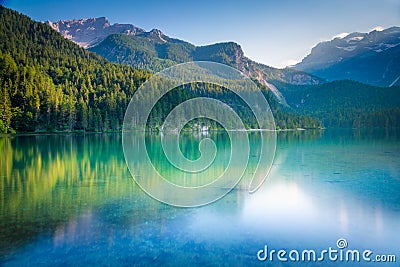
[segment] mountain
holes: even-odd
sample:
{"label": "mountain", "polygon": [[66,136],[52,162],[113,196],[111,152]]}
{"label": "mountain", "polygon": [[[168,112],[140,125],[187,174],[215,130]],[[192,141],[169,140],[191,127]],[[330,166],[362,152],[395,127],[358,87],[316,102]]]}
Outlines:
{"label": "mountain", "polygon": [[76,43],[81,47],[88,48],[97,44],[102,41],[108,36],[112,34],[118,34],[134,35],[146,32],[144,30],[134,26],[130,24],[115,24],[111,25],[109,21],[104,17],[100,17],[98,18],[81,19],[67,20],[60,20],[56,22],[51,22],[49,19],[46,23],[55,30],[59,32],[66,38]]}
{"label": "mountain", "polygon": [[[106,37],[102,42],[88,49],[101,55],[111,61],[135,66],[155,71],[180,63],[190,61],[213,61],[229,65],[238,69],[261,84],[269,88],[274,94],[282,105],[284,110],[301,115],[310,115],[322,121],[326,127],[353,127],[394,126],[400,124],[400,114],[398,108],[400,104],[400,92],[399,87],[383,88],[371,86],[349,80],[326,83],[315,76],[290,68],[278,69],[257,63],[246,57],[239,44],[232,42],[220,43],[204,46],[196,46],[187,42],[167,36],[160,31],[154,29],[149,32],[143,32],[135,35],[114,34]],[[394,29],[385,32],[389,37],[379,39],[387,45],[383,47],[393,48],[397,40],[393,36]],[[362,40],[358,34],[351,34],[345,38],[336,40],[354,46],[356,40]],[[278,117],[278,128],[289,128],[294,126],[288,118]],[[313,60],[317,61],[320,57],[324,61],[324,57],[329,57],[332,62],[335,55],[322,53]],[[372,39],[371,34],[363,34],[366,40]],[[353,47],[345,47],[345,51],[353,49]],[[226,94],[218,98],[227,98]],[[384,54],[388,51],[380,51]],[[361,68],[359,73],[363,73]]]}
{"label": "mountain", "polygon": [[142,69],[148,69],[154,71],[158,71],[176,64],[179,62],[191,61],[190,55],[196,47],[186,42],[179,40],[170,38],[166,36],[159,30],[153,29],[152,31],[143,33],[136,36],[130,36],[122,34],[114,34],[110,35],[98,45],[89,49],[89,50],[101,55],[109,60],[114,62],[132,65]]}
{"label": "mountain", "polygon": [[[46,24],[37,22],[15,11],[0,6],[0,132],[99,131],[120,131],[128,102],[139,87],[152,73],[122,64],[112,63],[66,39]],[[274,113],[277,128],[319,128],[320,124],[317,117],[330,127],[361,127],[370,126],[400,127],[400,102],[399,87],[382,88],[349,81],[315,84],[304,79],[313,77],[291,69],[278,70],[252,61],[244,56],[240,46],[234,43],[224,43],[201,47],[190,46],[188,43],[165,36],[159,31],[155,30],[136,35],[146,40],[142,45],[157,44],[169,44],[164,51],[168,58],[176,57],[176,62],[187,54],[198,59],[210,58],[231,64],[253,75],[257,70],[259,75],[258,79],[273,82],[287,101],[287,106],[280,105],[265,86],[260,86]],[[251,113],[239,99],[225,89],[205,84],[197,86],[190,85],[174,90],[160,102],[150,118],[149,126],[158,129],[168,111],[184,100],[199,96],[209,96],[231,104],[237,113],[243,115],[245,120],[251,117]],[[171,48],[188,49],[190,53],[179,52]],[[163,53],[155,48],[157,59]],[[150,54],[155,52],[150,45],[147,50]],[[128,35],[117,35],[117,39],[129,37]],[[250,120],[247,126],[254,127]],[[155,92],[148,92],[150,97]]]}
{"label": "mountain", "polygon": [[372,31],[368,33],[352,33],[342,38],[339,37],[329,41],[317,44],[305,58],[299,63],[294,66],[295,69],[301,70],[329,80],[336,80],[349,79],[358,81],[369,84],[380,86],[387,86],[400,85],[400,27],[393,27],[380,31]]}
{"label": "mountain", "polygon": [[[213,61],[229,65],[240,70],[245,74],[271,89],[282,104],[287,105],[279,90],[272,84],[276,81],[281,81],[294,84],[318,84],[325,81],[324,80],[304,72],[291,69],[278,69],[257,63],[246,57],[240,45],[233,42],[220,43],[204,46],[196,46],[190,43],[177,39],[169,37],[164,34],[159,30],[154,29],[148,32],[142,31],[136,31],[135,34],[129,33],[110,34],[103,40],[97,44],[90,47],[89,50],[94,52],[113,62],[128,64],[143,69],[147,69],[153,71],[159,71],[167,67],[180,63],[191,61]],[[74,31],[63,32],[60,28],[56,29],[65,37],[75,41],[78,35],[82,32],[87,29],[87,25],[76,23],[76,19],[71,21],[63,21],[67,28],[76,27]],[[102,29],[109,29],[100,25],[91,31],[98,33],[102,37],[108,34]]]}
{"label": "mountain", "polygon": [[321,79],[303,72],[290,69],[278,69],[254,62],[245,56],[243,50],[239,44],[232,42],[219,43],[203,46],[196,46],[192,44],[181,40],[168,37],[158,30],[153,29],[152,31],[138,34],[139,35],[127,35],[119,34],[111,35],[97,45],[88,49],[114,62],[123,63],[155,71],[157,71],[174,64],[190,61],[213,61],[229,65],[238,69],[253,78],[259,81],[269,81],[276,80],[283,81],[295,84],[317,84],[323,82]]}
{"label": "mountain", "polygon": [[[66,39],[48,25],[34,21],[24,15],[0,5],[0,133],[25,132],[92,131],[90,132],[121,131],[127,105],[139,86],[151,76],[150,72],[125,65],[112,63]],[[232,105],[245,122],[254,117],[235,94],[228,94],[226,89],[218,87],[210,87],[200,85],[195,88],[191,86],[179,88],[161,99],[148,122],[149,126],[158,129],[171,108],[188,99],[199,96],[208,95]],[[276,118],[276,126],[282,128],[295,128],[320,127],[320,122],[313,117],[298,115],[281,110],[281,106],[275,101],[269,91],[263,88],[263,92],[269,101]],[[147,33],[146,38],[165,38],[159,32],[154,31]],[[150,91],[142,97],[151,97],[155,93]],[[253,126],[247,122],[246,126]]]}

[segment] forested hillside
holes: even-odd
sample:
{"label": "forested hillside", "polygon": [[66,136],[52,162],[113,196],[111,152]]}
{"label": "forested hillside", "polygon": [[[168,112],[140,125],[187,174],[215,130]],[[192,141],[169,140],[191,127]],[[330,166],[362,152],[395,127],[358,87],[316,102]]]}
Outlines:
{"label": "forested hillside", "polygon": [[110,129],[119,129],[122,122],[126,106],[136,88],[148,77],[149,73],[130,67],[111,63],[65,39],[47,25],[33,21],[27,17],[4,7],[0,7],[0,80],[1,90],[0,113],[0,126],[2,132],[17,131],[64,131],[79,130],[100,131]]}
{"label": "forested hillside", "polygon": [[[1,87],[0,102],[0,132],[24,132],[73,131],[117,131],[121,130],[124,115],[127,105],[135,91],[151,74],[133,67],[111,63],[101,57],[89,52],[70,41],[65,39],[58,33],[45,24],[36,22],[14,11],[0,7],[0,83]],[[277,103],[272,103],[277,120],[277,128],[321,127],[318,121],[307,116],[299,116],[283,111]],[[171,105],[171,100],[166,97],[159,106],[160,114],[155,113],[150,124],[158,128],[162,118]],[[208,92],[203,90],[187,92],[171,99],[180,102],[195,95],[205,95],[212,94],[219,99],[228,99],[224,94]],[[264,89],[265,95],[270,98],[270,102],[274,102],[272,96],[268,96],[268,92]]]}
{"label": "forested hillside", "polygon": [[293,110],[299,114],[307,114],[315,117],[321,120],[325,127],[353,127],[357,128],[364,127],[400,127],[400,87],[380,87],[368,85],[353,81],[347,80],[324,83],[323,85],[305,86],[293,85],[278,83],[282,93]]}

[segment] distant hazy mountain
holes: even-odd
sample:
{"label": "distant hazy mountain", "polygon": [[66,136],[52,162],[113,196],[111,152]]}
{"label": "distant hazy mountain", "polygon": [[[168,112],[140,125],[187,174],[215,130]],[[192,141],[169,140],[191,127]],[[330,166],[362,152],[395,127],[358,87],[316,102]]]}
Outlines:
{"label": "distant hazy mountain", "polygon": [[103,40],[111,34],[115,34],[117,33],[129,35],[135,35],[146,31],[142,29],[129,24],[115,24],[111,25],[105,17],[101,17],[97,18],[66,20],[62,20],[55,22],[47,21],[46,24],[47,24],[57,31],[61,33],[64,37],[73,41],[82,47],[87,48],[97,44]]}
{"label": "distant hazy mountain", "polygon": [[[179,63],[196,60],[212,61],[226,64],[238,69],[250,77],[269,87],[283,104],[287,104],[277,88],[273,85],[274,81],[281,81],[293,84],[320,84],[323,80],[310,74],[292,69],[276,69],[253,61],[244,56],[244,52],[239,45],[233,42],[221,43],[198,47],[190,43],[177,39],[171,38],[163,34],[160,30],[154,29],[148,32],[145,31],[132,25],[111,24],[104,18],[88,19],[65,21],[49,24],[58,31],[65,37],[83,46],[88,47],[90,51],[93,51],[111,61],[135,66],[139,68],[157,71],[173,65]],[[84,36],[89,33],[89,37]]]}
{"label": "distant hazy mountain", "polygon": [[312,49],[311,53],[295,66],[295,69],[301,70],[329,80],[350,79],[374,85],[385,86],[400,85],[400,27],[392,27],[382,31],[372,31],[368,33],[352,33],[342,38],[336,38],[330,41],[319,43]]}

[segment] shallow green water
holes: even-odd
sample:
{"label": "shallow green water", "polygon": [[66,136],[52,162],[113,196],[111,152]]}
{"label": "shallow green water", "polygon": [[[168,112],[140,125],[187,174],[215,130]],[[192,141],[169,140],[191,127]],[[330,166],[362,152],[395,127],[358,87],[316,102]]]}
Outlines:
{"label": "shallow green water", "polygon": [[[335,247],[338,238],[345,238],[350,248],[373,250],[375,254],[397,254],[397,264],[382,263],[381,266],[397,266],[400,256],[400,135],[398,131],[375,130],[329,130],[321,131],[279,132],[276,157],[268,179],[256,193],[250,195],[242,185],[217,202],[203,207],[188,209],[172,207],[150,198],[133,181],[124,160],[121,136],[117,134],[59,135],[0,137],[0,232],[0,264],[6,266],[37,265],[167,265],[171,266],[214,265],[239,266],[248,265],[289,266],[297,264],[273,262],[259,263],[256,253],[266,245],[275,249],[315,249]],[[212,177],[226,169],[229,142],[223,134],[213,135],[220,155],[215,160],[214,167],[204,174],[203,180],[182,179],[176,176],[172,167],[160,164],[163,173],[170,174],[175,183],[198,185],[210,182]],[[181,138],[181,149],[190,160],[199,157],[197,146],[201,137],[187,135]],[[157,161],[160,147],[156,137],[152,137],[153,159]],[[310,266],[344,265],[343,263],[310,263]],[[257,153],[257,137],[251,140],[252,154]],[[251,162],[246,174],[251,174],[254,168]],[[146,170],[141,170],[139,161],[136,167],[146,176]]]}

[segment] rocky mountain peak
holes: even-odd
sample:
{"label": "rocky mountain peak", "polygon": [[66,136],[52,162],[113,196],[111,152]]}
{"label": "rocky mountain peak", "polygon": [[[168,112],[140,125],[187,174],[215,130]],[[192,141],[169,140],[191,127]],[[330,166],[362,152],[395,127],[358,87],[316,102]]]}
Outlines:
{"label": "rocky mountain peak", "polygon": [[151,34],[159,36],[163,36],[164,34],[158,29],[153,29],[150,31],[150,35]]}
{"label": "rocky mountain peak", "polygon": [[400,44],[400,27],[393,27],[382,31],[374,30],[368,33],[355,32],[341,38],[335,38],[329,41],[322,42],[313,47],[310,54],[305,57],[302,61],[296,65],[296,68],[307,71],[311,71],[314,69],[319,68],[322,63],[325,67],[343,61],[347,58],[357,56],[366,53],[380,53],[388,49]]}
{"label": "rocky mountain peak", "polygon": [[165,43],[167,42],[166,37],[159,29],[153,29],[149,32],[141,33],[141,36],[146,37],[153,41],[158,42]]}
{"label": "rocky mountain peak", "polygon": [[351,79],[366,83],[383,86],[387,86],[395,84],[399,81],[400,69],[398,62],[400,57],[400,27],[392,27],[384,30],[373,30],[368,33],[355,32],[342,37],[335,38],[329,41],[319,43],[312,49],[310,54],[305,57],[301,62],[295,65],[296,69],[305,71],[329,80],[347,79]]}
{"label": "rocky mountain peak", "polygon": [[46,23],[55,30],[64,36],[64,37],[73,41],[79,45],[85,48],[91,47],[97,44],[103,40],[111,34],[118,34],[137,35],[146,31],[142,29],[130,24],[111,24],[106,17],[100,17],[98,18],[88,18],[68,20],[60,20],[56,22],[48,21]]}

